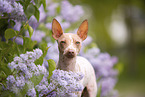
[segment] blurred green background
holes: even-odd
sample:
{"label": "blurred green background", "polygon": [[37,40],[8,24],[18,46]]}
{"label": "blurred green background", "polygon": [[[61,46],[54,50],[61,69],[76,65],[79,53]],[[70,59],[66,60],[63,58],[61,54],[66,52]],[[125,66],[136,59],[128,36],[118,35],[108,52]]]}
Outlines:
{"label": "blurred green background", "polygon": [[75,4],[79,4],[83,5],[87,7],[85,11],[87,12],[86,17],[88,18],[89,22],[89,35],[91,35],[98,46],[101,50],[103,52],[108,52],[112,55],[113,55],[117,56],[119,60],[119,64],[123,64],[123,70],[119,76],[117,86],[116,84],[116,89],[120,90],[119,91],[120,96],[118,97],[145,97],[145,0],[70,0],[71,3]]}

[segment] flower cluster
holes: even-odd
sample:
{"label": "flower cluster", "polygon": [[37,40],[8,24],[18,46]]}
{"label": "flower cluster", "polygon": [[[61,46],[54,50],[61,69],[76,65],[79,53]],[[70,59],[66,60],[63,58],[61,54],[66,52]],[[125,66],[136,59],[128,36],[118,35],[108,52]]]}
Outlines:
{"label": "flower cluster", "polygon": [[71,5],[68,1],[62,1],[61,6],[61,15],[63,18],[64,19],[69,22],[75,22],[79,20],[82,15],[83,17],[84,11],[82,8],[83,7],[79,5],[73,6],[72,7],[72,3]]}
{"label": "flower cluster", "polygon": [[[23,7],[20,3],[16,3],[15,0],[0,0],[0,12],[4,13],[8,13],[9,14],[9,18],[19,21],[22,21],[26,20],[26,17],[24,13]],[[3,14],[0,15],[3,16]]]}
{"label": "flower cluster", "polygon": [[50,80],[50,84],[48,84],[48,82],[46,78],[45,78],[41,81],[39,85],[36,86],[37,91],[38,89],[39,95],[39,96],[43,96],[44,94],[49,97],[77,97],[76,92],[82,91],[83,89],[83,85],[78,82],[83,78],[83,74],[81,73],[75,73],[71,71],[68,72],[66,71],[61,70],[57,69],[59,70],[55,70],[54,69],[53,74]]}
{"label": "flower cluster", "polygon": [[[56,14],[56,10],[59,6],[58,7],[58,3],[51,2],[48,8],[48,15],[51,16],[55,17],[59,22],[61,25],[63,30],[64,30],[70,27],[71,24],[80,20],[80,19],[83,15],[84,14],[84,10],[83,10],[82,6],[78,5],[74,6],[66,0],[62,0],[60,3],[60,10],[61,8],[59,15],[57,12]],[[51,29],[51,23],[47,23],[46,26],[47,28]],[[55,15],[57,14],[57,16]]]}
{"label": "flower cluster", "polygon": [[23,90],[23,89],[26,85],[29,86],[29,91],[28,89],[27,95],[32,97],[36,96],[36,92],[34,88],[34,84],[32,83],[31,78],[34,76],[38,76],[42,75],[47,76],[48,74],[48,73],[45,67],[40,65],[38,65],[36,66],[34,62],[37,59],[42,55],[42,51],[40,49],[36,49],[30,52],[26,52],[26,54],[21,54],[20,57],[16,56],[12,62],[8,64],[8,65],[13,72],[14,73],[13,75],[9,75],[7,78],[7,89],[15,93],[16,94],[17,94],[21,91]]}

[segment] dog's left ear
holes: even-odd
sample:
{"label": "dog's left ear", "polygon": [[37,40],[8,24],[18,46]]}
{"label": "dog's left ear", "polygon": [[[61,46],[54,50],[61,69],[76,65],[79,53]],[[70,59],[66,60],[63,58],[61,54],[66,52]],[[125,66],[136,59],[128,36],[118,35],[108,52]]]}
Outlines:
{"label": "dog's left ear", "polygon": [[83,40],[85,40],[87,38],[88,26],[88,20],[84,20],[80,26],[77,32],[77,35]]}
{"label": "dog's left ear", "polygon": [[55,19],[53,19],[52,24],[52,35],[55,40],[59,40],[58,39],[63,33],[63,31],[59,22]]}

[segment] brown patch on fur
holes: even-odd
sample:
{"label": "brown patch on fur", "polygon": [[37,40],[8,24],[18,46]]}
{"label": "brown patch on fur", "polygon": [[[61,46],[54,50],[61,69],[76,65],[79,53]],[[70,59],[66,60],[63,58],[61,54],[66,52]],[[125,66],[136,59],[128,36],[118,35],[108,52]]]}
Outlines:
{"label": "brown patch on fur", "polygon": [[87,87],[85,87],[82,93],[81,97],[89,97],[89,93],[88,92]]}

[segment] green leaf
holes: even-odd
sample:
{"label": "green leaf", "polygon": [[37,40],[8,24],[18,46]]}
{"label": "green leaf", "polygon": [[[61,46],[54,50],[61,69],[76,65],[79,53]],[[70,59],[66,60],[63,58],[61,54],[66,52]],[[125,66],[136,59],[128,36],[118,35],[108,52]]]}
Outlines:
{"label": "green leaf", "polygon": [[41,4],[41,0],[34,0],[35,3],[38,8],[39,8]]}
{"label": "green leaf", "polygon": [[38,43],[41,45],[39,46],[43,53],[43,57],[45,57],[49,48],[47,45],[47,43]]}
{"label": "green leaf", "polygon": [[33,82],[31,83],[34,83],[34,87],[40,83],[43,78],[44,75],[40,74],[39,76],[34,76],[29,79]]}
{"label": "green leaf", "polygon": [[34,64],[35,63],[36,65],[40,65],[38,64],[42,65],[43,63],[43,61],[44,57],[42,55],[39,59],[35,60]]}
{"label": "green leaf", "polygon": [[56,9],[57,13],[60,13],[61,9],[61,7],[57,7]]}
{"label": "green leaf", "polygon": [[42,3],[45,11],[46,11],[46,0],[41,0]]}
{"label": "green leaf", "polygon": [[17,33],[16,33],[14,29],[9,28],[9,30],[8,28],[5,32],[5,36],[4,34],[6,40],[7,40],[14,37],[14,35],[15,37]]}
{"label": "green leaf", "polygon": [[24,4],[25,2],[25,4],[26,9],[29,4],[30,4],[31,0],[25,0]]}
{"label": "green leaf", "polygon": [[34,31],[32,27],[30,26],[28,26],[28,30],[30,38],[31,38],[32,34],[33,36],[33,31]]}
{"label": "green leaf", "polygon": [[5,67],[3,64],[0,68],[0,70],[4,72],[7,76],[10,74],[11,74],[11,72],[10,68],[7,67],[5,63]]}
{"label": "green leaf", "polygon": [[13,20],[9,20],[11,21],[9,22],[12,27],[16,24],[15,23]]}
{"label": "green leaf", "polygon": [[38,8],[35,6],[33,7],[35,7],[35,11],[34,15],[38,22],[39,22],[40,13]]}
{"label": "green leaf", "polygon": [[37,41],[32,41],[29,37],[25,37],[23,38],[24,42],[23,45],[25,49],[32,50],[33,50],[33,48],[37,43]]}
{"label": "green leaf", "polygon": [[25,96],[29,89],[29,84],[26,83],[24,87],[23,86],[23,90],[21,90],[19,96],[25,97]]}
{"label": "green leaf", "polygon": [[39,97],[39,91],[38,93],[37,89],[35,89],[36,93],[36,97]]}
{"label": "green leaf", "polygon": [[5,90],[6,91],[2,91],[0,97],[15,97],[15,94],[12,92]]}
{"label": "green leaf", "polygon": [[101,97],[101,93],[102,85],[101,85],[98,90],[97,97]]}
{"label": "green leaf", "polygon": [[28,19],[33,15],[35,14],[35,8],[33,4],[29,4],[31,5],[28,5],[27,10],[26,8],[25,13]]}
{"label": "green leaf", "polygon": [[56,65],[56,64],[54,60],[52,59],[48,59],[50,60],[47,60],[49,67],[49,71],[48,69],[49,73],[48,79],[50,79],[51,75],[52,76],[54,69],[55,71]]}

